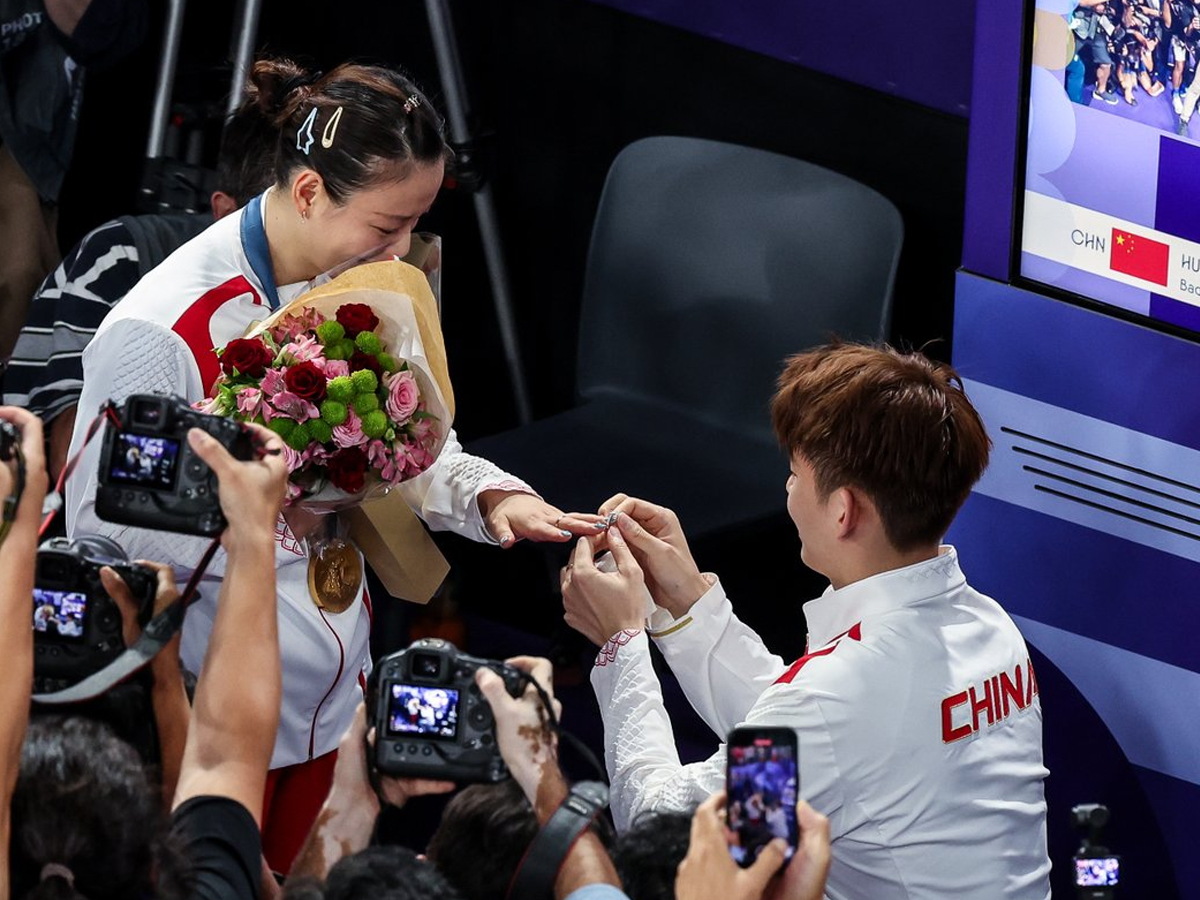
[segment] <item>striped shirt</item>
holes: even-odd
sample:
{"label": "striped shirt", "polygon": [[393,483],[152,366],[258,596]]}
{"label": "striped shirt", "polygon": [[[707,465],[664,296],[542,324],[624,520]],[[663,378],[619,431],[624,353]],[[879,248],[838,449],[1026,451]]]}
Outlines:
{"label": "striped shirt", "polygon": [[144,275],[174,249],[212,221],[208,216],[151,215],[113,219],[88,233],[44,281],[31,301],[28,319],[19,336],[3,384],[3,403],[23,407],[49,422],[78,403],[82,386],[82,353],[108,312]]}

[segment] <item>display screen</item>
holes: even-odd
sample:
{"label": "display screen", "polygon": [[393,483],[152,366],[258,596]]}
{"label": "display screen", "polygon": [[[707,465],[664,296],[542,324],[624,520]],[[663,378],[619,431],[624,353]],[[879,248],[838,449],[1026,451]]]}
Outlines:
{"label": "display screen", "polygon": [[84,618],[87,607],[87,597],[85,593],[42,589],[35,587],[33,591],[33,624],[35,633],[77,641],[82,640],[84,636]]}
{"label": "display screen", "polygon": [[390,734],[416,734],[443,739],[453,739],[457,736],[459,691],[449,688],[399,684],[391,684],[388,717]]}
{"label": "display screen", "polygon": [[798,841],[798,829],[795,813],[797,786],[797,767],[795,746],[776,744],[766,739],[760,739],[749,746],[728,746],[727,805],[727,824],[736,837],[730,848],[731,855],[741,865],[748,866],[756,859],[762,848],[776,838],[784,838],[788,844],[788,857],[793,853]]}
{"label": "display screen", "polygon": [[1200,174],[1200,116],[1194,114],[1200,90],[1196,61],[1200,44],[1200,17],[1191,0],[1151,0],[1136,6],[1121,0],[1086,7],[1067,0],[1033,0],[1027,134],[1018,267],[1021,278],[1191,331],[1200,331]]}
{"label": "display screen", "polygon": [[110,462],[109,475],[112,481],[158,490],[169,490],[174,486],[181,442],[170,438],[121,432],[116,437]]}
{"label": "display screen", "polygon": [[1097,857],[1095,858],[1075,858],[1076,880],[1076,886],[1110,886],[1119,884],[1119,857]]}

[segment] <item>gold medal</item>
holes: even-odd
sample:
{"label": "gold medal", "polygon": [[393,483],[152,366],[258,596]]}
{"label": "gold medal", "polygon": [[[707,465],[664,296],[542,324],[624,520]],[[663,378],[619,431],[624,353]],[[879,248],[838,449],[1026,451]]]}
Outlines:
{"label": "gold medal", "polygon": [[361,557],[352,544],[338,537],[325,543],[313,552],[309,558],[308,583],[310,594],[317,606],[332,613],[341,613],[351,606],[358,595],[363,575]]}

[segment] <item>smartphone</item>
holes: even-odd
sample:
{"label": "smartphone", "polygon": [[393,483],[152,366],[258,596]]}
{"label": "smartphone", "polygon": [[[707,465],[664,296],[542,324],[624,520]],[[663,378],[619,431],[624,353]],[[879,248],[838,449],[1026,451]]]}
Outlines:
{"label": "smartphone", "polygon": [[744,867],[751,866],[763,848],[777,837],[787,841],[787,860],[793,856],[799,841],[799,829],[795,810],[798,794],[798,764],[796,732],[792,729],[776,727],[740,727],[732,730],[727,739],[726,822],[734,837],[729,849],[734,860]]}

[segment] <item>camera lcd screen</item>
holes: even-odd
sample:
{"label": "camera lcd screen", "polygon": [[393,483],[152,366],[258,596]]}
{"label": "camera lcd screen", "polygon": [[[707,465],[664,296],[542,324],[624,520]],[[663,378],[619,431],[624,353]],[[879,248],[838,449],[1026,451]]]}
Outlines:
{"label": "camera lcd screen", "polygon": [[1093,858],[1075,858],[1076,886],[1110,886],[1119,884],[1119,857],[1095,857]]}
{"label": "camera lcd screen", "polygon": [[790,855],[798,842],[798,827],[795,814],[797,783],[797,764],[794,746],[774,745],[767,741],[758,741],[753,745],[728,747],[728,825],[737,837],[729,849],[733,858],[744,867],[750,865],[765,846],[777,837],[787,841]]}
{"label": "camera lcd screen", "polygon": [[112,481],[158,490],[170,490],[174,486],[181,442],[170,438],[121,432],[116,437],[110,462],[109,476]]}
{"label": "camera lcd screen", "polygon": [[459,691],[448,688],[401,684],[391,684],[388,717],[390,734],[417,734],[440,739],[452,740],[457,737]]}
{"label": "camera lcd screen", "polygon": [[33,624],[35,633],[77,641],[83,640],[84,635],[84,618],[87,607],[87,597],[85,593],[42,589],[35,587],[33,593]]}

